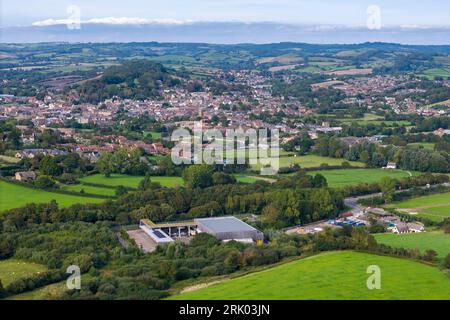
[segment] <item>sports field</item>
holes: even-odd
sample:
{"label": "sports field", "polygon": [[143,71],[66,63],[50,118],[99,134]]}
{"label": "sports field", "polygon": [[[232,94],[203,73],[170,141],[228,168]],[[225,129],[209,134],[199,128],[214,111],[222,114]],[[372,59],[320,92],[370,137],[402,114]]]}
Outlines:
{"label": "sports field", "polygon": [[400,202],[394,203],[387,207],[400,209],[405,212],[422,217],[430,219],[434,221],[441,221],[446,218],[450,216],[450,193],[446,193],[442,194],[438,194],[416,198]]}
{"label": "sports field", "polygon": [[362,183],[376,183],[380,181],[384,177],[389,177],[397,179],[405,178],[411,176],[408,172],[400,170],[369,169],[346,169],[342,170],[324,170],[312,172],[307,173],[313,175],[320,173],[327,179],[329,187],[336,187],[334,188],[344,187],[350,185],[356,185]]}
{"label": "sports field", "polygon": [[[352,252],[332,252],[288,263],[259,272],[229,280],[201,289],[172,297],[172,299],[199,300],[233,300],[242,299],[255,300],[268,299],[303,300],[307,299],[342,300],[381,299],[379,300],[396,299],[402,300],[411,299],[450,299],[450,277],[435,267],[403,259]],[[379,266],[381,273],[381,290],[368,290],[367,285],[367,279],[371,274],[367,274],[367,268],[374,265]]]}
{"label": "sports field", "polygon": [[387,245],[393,247],[409,249],[418,249],[423,254],[427,250],[432,249],[438,253],[438,259],[443,259],[446,255],[450,253],[450,234],[445,234],[441,231],[432,231],[430,232],[418,233],[398,235],[389,233],[383,234],[376,234],[375,237],[378,243],[386,244]]}
{"label": "sports field", "polygon": [[6,260],[0,260],[0,278],[2,282],[3,286],[6,286],[12,282],[19,279],[31,276],[38,273],[47,271],[47,268],[45,266],[38,264],[15,259],[8,259]]}
{"label": "sports field", "polygon": [[30,188],[23,186],[3,181],[0,181],[0,212],[11,209],[21,207],[30,203],[47,203],[53,200],[57,202],[60,207],[67,207],[77,203],[99,203],[105,200],[104,199],[85,197],[49,192],[41,190]]}
{"label": "sports field", "polygon": [[[120,174],[113,174],[109,177],[105,177],[104,175],[100,174],[84,177],[79,180],[83,183],[89,183],[102,185],[113,186],[115,187],[120,185],[125,187],[136,188],[139,186],[140,181],[145,178],[142,176],[132,176]],[[171,177],[159,176],[150,177],[152,182],[157,182],[166,187],[174,187],[178,186],[183,185],[183,179],[180,177]]]}

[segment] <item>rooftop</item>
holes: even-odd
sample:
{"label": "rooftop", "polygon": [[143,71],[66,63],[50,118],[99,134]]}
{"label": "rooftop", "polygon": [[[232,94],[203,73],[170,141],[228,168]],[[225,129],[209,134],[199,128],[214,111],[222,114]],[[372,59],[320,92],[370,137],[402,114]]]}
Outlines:
{"label": "rooftop", "polygon": [[234,231],[234,232],[245,231],[257,231],[256,229],[244,222],[240,220],[235,217],[223,217],[209,218],[197,219],[195,220],[199,225],[203,225],[211,231],[215,233],[229,232]]}

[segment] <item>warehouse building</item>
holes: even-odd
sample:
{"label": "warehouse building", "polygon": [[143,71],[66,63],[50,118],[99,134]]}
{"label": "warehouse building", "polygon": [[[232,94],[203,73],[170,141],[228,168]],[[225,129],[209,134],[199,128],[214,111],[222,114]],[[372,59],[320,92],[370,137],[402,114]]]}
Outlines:
{"label": "warehouse building", "polygon": [[204,232],[212,235],[222,241],[229,241],[233,240],[246,243],[256,243],[260,246],[264,239],[263,233],[251,226],[235,217],[232,216],[228,217],[221,217],[196,219],[192,221],[162,223],[156,224],[150,220],[144,219],[140,221],[140,228],[158,244],[162,244],[172,242],[174,238],[190,237],[198,233]]}
{"label": "warehouse building", "polygon": [[222,241],[229,241],[233,240],[242,242],[251,243],[255,242],[259,245],[263,243],[264,237],[263,233],[253,227],[242,221],[236,218],[237,217],[220,217],[212,218],[196,219],[195,221],[197,225],[197,232],[205,232],[214,236],[218,239]]}

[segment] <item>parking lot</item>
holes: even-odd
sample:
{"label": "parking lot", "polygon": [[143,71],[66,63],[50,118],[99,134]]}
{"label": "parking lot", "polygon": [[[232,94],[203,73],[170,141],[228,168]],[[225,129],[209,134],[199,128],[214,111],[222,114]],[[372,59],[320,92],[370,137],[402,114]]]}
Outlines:
{"label": "parking lot", "polygon": [[130,237],[131,238],[135,241],[138,246],[142,248],[143,251],[147,253],[155,251],[157,246],[156,242],[153,241],[143,230],[139,229],[135,230],[132,230],[127,232]]}

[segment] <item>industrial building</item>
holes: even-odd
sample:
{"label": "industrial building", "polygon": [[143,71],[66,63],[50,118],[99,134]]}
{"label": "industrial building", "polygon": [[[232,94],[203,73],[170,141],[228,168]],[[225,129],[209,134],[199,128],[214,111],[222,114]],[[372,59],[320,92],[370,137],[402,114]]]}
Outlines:
{"label": "industrial building", "polygon": [[140,228],[158,244],[168,243],[174,241],[174,238],[190,237],[196,234],[203,232],[210,234],[222,241],[229,241],[233,240],[248,243],[256,243],[260,246],[264,239],[263,233],[237,218],[231,216],[229,217],[220,217],[196,219],[192,221],[175,222],[156,224],[150,220],[144,219],[140,221]]}
{"label": "industrial building", "polygon": [[197,227],[197,232],[205,232],[214,236],[218,239],[222,241],[227,241],[234,240],[242,242],[247,242],[249,243],[254,242],[261,244],[264,239],[263,233],[253,227],[242,221],[236,218],[237,217],[221,217],[200,219],[196,219]]}

